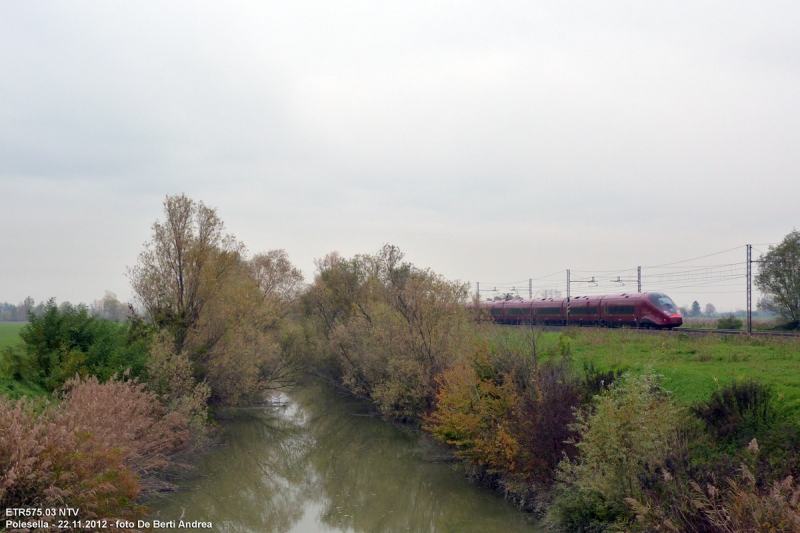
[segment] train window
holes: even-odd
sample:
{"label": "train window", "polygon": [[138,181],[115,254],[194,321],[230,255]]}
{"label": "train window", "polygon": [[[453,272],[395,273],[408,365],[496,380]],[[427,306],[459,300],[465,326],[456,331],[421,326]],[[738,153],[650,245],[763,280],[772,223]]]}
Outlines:
{"label": "train window", "polygon": [[539,308],[535,311],[537,315],[560,315],[561,313],[561,308]]}
{"label": "train window", "polygon": [[491,308],[490,313],[492,315],[502,315],[503,313],[503,309],[501,308]]}
{"label": "train window", "polygon": [[677,307],[673,301],[666,295],[662,293],[650,293],[649,296],[650,301],[657,306],[660,310],[670,314],[678,312]]}
{"label": "train window", "polygon": [[570,315],[597,315],[597,307],[578,307],[570,309]]}
{"label": "train window", "polygon": [[529,315],[530,313],[530,308],[511,308],[507,311],[509,315]]}
{"label": "train window", "polygon": [[611,315],[631,315],[635,313],[635,306],[621,305],[615,306],[606,306],[606,314]]}

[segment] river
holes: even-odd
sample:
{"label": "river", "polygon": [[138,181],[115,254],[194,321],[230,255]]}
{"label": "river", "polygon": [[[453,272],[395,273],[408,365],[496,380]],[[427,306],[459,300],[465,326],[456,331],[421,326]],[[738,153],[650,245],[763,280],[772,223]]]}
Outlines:
{"label": "river", "polygon": [[355,532],[360,533],[469,533],[534,533],[539,531],[530,515],[521,512],[490,491],[471,485],[460,472],[442,461],[441,450],[411,428],[390,424],[368,415],[361,403],[345,398],[326,386],[309,386],[276,397],[276,405],[231,410],[222,421],[222,442],[201,458],[194,476],[180,483],[181,489],[148,503],[153,511],[147,521],[201,521],[213,524],[205,531],[279,533]]}

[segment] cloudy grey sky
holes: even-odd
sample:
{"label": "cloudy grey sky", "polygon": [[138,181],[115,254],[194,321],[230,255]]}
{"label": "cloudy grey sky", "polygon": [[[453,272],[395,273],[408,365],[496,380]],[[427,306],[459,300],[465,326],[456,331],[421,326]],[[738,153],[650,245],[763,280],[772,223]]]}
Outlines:
{"label": "cloudy grey sky", "polygon": [[[130,296],[125,267],[134,264],[167,195],[183,192],[218,209],[229,230],[254,252],[283,247],[311,279],[314,259],[336,249],[346,256],[376,251],[385,241],[402,247],[410,261],[450,277],[488,285],[540,277],[569,268],[586,274],[662,264],[742,247],[686,265],[742,263],[745,243],[779,242],[797,223],[800,188],[800,5],[796,2],[529,2],[173,2],[56,2],[9,0],[0,3],[0,299],[16,303],[24,298],[91,301],[110,289],[124,299]],[[651,277],[645,290],[667,290],[677,302],[710,301],[725,309],[744,306],[744,279],[712,286]]]}

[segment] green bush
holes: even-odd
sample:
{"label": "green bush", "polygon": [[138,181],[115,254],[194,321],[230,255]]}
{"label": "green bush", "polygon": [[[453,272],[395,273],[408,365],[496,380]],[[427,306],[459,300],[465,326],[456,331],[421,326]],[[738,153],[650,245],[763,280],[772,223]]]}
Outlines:
{"label": "green bush", "polygon": [[[748,464],[756,470],[761,485],[769,480],[776,480],[791,476],[797,477],[800,472],[800,422],[785,410],[779,398],[769,386],[753,380],[740,380],[719,388],[711,394],[707,400],[696,403],[689,409],[700,424],[701,435],[696,435],[687,459],[690,466],[688,474],[694,477],[697,482],[719,480],[733,477],[740,464]],[[757,462],[753,463],[747,452],[747,446],[755,437],[760,444]]]}
{"label": "green bush", "polygon": [[717,439],[728,440],[739,437],[745,441],[749,441],[754,436],[754,432],[760,428],[768,427],[775,417],[775,408],[773,404],[773,393],[769,387],[761,383],[751,380],[745,380],[728,384],[713,392],[708,401],[700,402],[691,408],[692,413],[704,422],[709,432]]}
{"label": "green bush", "polygon": [[732,329],[736,330],[742,328],[743,324],[742,320],[738,318],[731,313],[719,319],[717,325],[717,329]]}
{"label": "green bush", "polygon": [[9,377],[40,386],[51,391],[59,388],[69,379],[77,375],[85,376],[96,375],[102,382],[129,369],[132,376],[144,375],[149,337],[130,330],[130,325],[96,318],[90,315],[86,306],[65,304],[60,309],[51,298],[40,316],[29,315],[30,323],[19,332],[24,344],[4,352],[4,371]]}
{"label": "green bush", "polygon": [[[578,411],[577,421],[573,426],[579,437],[576,443],[579,455],[576,461],[564,460],[559,466],[559,477],[562,483],[561,495],[551,513],[550,520],[560,522],[563,529],[569,531],[598,530],[599,523],[624,518],[626,498],[641,498],[644,488],[641,484],[665,464],[669,456],[679,447],[678,430],[681,425],[681,413],[658,383],[660,378],[649,371],[637,377],[627,372],[606,392],[595,398],[593,411]],[[574,513],[569,511],[569,501],[580,507],[579,502],[592,502],[591,509],[585,510],[579,524],[574,524]]]}
{"label": "green bush", "polygon": [[558,490],[543,522],[546,531],[556,531],[570,533],[604,533],[612,531],[615,523],[619,517],[628,512],[626,507],[618,504],[611,506],[598,495],[584,492],[574,487],[563,486]]}

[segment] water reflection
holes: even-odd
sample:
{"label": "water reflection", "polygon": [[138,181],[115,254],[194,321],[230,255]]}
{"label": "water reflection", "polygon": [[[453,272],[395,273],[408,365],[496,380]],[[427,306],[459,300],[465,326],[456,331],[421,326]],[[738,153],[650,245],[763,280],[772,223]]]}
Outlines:
{"label": "water reflection", "polygon": [[184,490],[152,503],[153,517],[162,520],[201,520],[213,522],[215,531],[226,532],[314,533],[327,532],[387,533],[392,532],[537,532],[529,518],[487,491],[470,486],[448,465],[431,463],[430,458],[436,452],[412,431],[365,416],[359,404],[340,398],[332,389],[316,386],[296,391],[280,406],[237,410],[225,425],[225,443],[208,454],[199,466],[200,476],[187,482]]}

